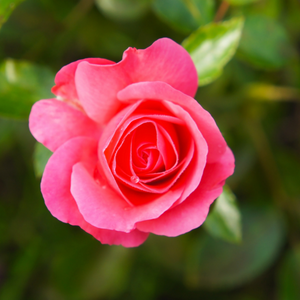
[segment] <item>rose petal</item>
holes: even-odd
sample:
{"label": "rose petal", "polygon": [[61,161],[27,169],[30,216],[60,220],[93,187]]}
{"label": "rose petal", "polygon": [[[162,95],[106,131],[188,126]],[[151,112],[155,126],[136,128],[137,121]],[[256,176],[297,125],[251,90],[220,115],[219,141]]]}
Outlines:
{"label": "rose petal", "polygon": [[190,231],[200,226],[205,220],[209,211],[210,204],[222,193],[222,187],[209,191],[204,190],[198,187],[185,201],[173,208],[167,211],[157,219],[150,220],[137,223],[136,226],[139,230],[146,232],[151,232],[158,235],[163,235],[171,237],[180,235]]}
{"label": "rose petal", "polygon": [[116,99],[117,92],[127,86],[131,81],[128,75],[119,64],[109,65],[97,65],[86,62],[81,62],[77,68],[75,76],[75,82],[78,95],[81,104],[88,115],[92,119],[97,123],[104,124],[110,120],[118,110],[122,104]]}
{"label": "rose petal", "polygon": [[60,69],[56,75],[55,80],[55,84],[56,84],[52,89],[52,91],[55,95],[67,100],[76,102],[78,99],[78,97],[75,85],[75,74],[77,67],[80,62],[86,61],[93,64],[104,65],[110,64],[114,64],[114,62],[105,59],[97,58],[88,58],[86,59],[78,60],[67,65]]}
{"label": "rose petal", "polygon": [[209,189],[214,189],[224,185],[224,183],[225,179],[226,179],[233,174],[235,166],[235,160],[232,152],[229,147],[227,147],[225,153],[221,156],[219,161],[215,163],[211,164],[207,164],[204,171],[203,176],[201,183],[201,188],[211,190]]}
{"label": "rose petal", "polygon": [[149,235],[149,233],[142,232],[136,229],[135,229],[128,233],[111,230],[100,229],[93,226],[83,220],[83,224],[80,224],[80,227],[87,232],[92,235],[103,244],[116,245],[121,245],[125,247],[136,247],[140,245],[145,242]]}
{"label": "rose petal", "polygon": [[149,47],[143,50],[137,50],[134,48],[129,48],[124,52],[123,59],[121,63],[126,72],[130,75],[132,82],[153,81],[163,81],[186,94],[194,97],[198,87],[198,78],[195,66],[188,52],[181,46],[170,39],[166,38],[163,38],[156,41]]}
{"label": "rose petal", "polygon": [[[135,110],[139,116],[139,110],[148,106],[157,106],[156,101],[137,101],[134,105],[129,106],[112,120],[104,131],[99,146],[99,159],[101,163],[102,169],[106,177],[114,189],[123,195],[129,203],[139,204],[141,195],[134,191],[138,189],[154,193],[166,191],[167,187],[162,185],[160,191],[158,185],[155,191],[155,184],[152,189],[146,188],[146,186],[136,186],[129,181],[124,186],[117,183],[110,170],[111,159],[113,155],[115,146],[126,129],[125,123],[130,121],[130,114],[134,115]],[[161,101],[158,106],[163,107],[163,111],[168,112],[175,119],[180,119],[187,127],[196,144],[197,149],[190,166],[189,169],[189,174],[181,175],[186,167],[186,163],[174,177],[174,180],[170,182],[168,188],[175,182],[179,176],[183,176],[188,179],[186,186],[180,185],[179,189],[184,189],[180,202],[183,201],[198,185],[201,179],[202,174],[205,165],[207,152],[207,144],[193,119],[190,116],[190,115],[179,106],[167,101]],[[152,201],[155,199],[155,195],[151,196],[143,196],[145,201]],[[186,132],[182,132],[182,141],[186,141],[187,136]],[[183,150],[189,143],[184,142],[180,143]],[[184,157],[188,152],[188,148],[180,154]],[[133,189],[135,186],[135,190],[130,190],[125,186],[130,185]],[[114,168],[113,164],[113,169],[117,167],[117,163]],[[118,130],[119,126],[122,130]],[[127,163],[125,159],[123,163]],[[129,169],[130,165],[126,168]]]}
{"label": "rose petal", "polygon": [[178,105],[188,112],[197,125],[208,145],[209,149],[207,160],[210,163],[218,161],[220,157],[226,150],[227,145],[223,137],[214,120],[210,114],[200,106],[198,102],[194,99],[173,88],[165,82],[142,82],[140,83],[131,84],[118,93],[118,99],[125,102],[133,103],[141,99],[149,99],[166,100]]}
{"label": "rose petal", "polygon": [[121,194],[118,185],[115,180],[110,169],[110,167],[112,156],[117,145],[119,139],[122,135],[124,130],[122,124],[131,114],[139,105],[139,102],[124,108],[120,113],[113,117],[111,121],[107,124],[99,141],[98,152],[98,156],[101,167],[99,170],[102,176],[104,176],[109,183],[110,186]]}
{"label": "rose petal", "polygon": [[[116,151],[111,168],[114,174],[127,185],[142,191],[155,192],[160,192],[166,191],[166,188],[171,184],[166,182],[156,185],[149,186],[142,184],[143,180],[140,181],[140,183],[132,181],[132,177],[138,178],[133,168],[132,147],[132,142],[133,138],[137,138],[139,142],[146,141],[150,142],[153,145],[159,150],[164,158],[166,171],[159,174],[157,174],[157,178],[166,177],[165,175],[176,168],[178,161],[173,161],[173,168],[167,164],[172,158],[176,159],[174,154],[174,150],[169,149],[171,142],[166,140],[162,135],[159,129],[160,125],[155,123],[154,120],[148,120],[146,115],[145,118],[139,119],[131,123],[129,127],[126,129],[127,133],[124,133],[121,144]],[[154,178],[147,181],[152,181],[156,179]],[[171,125],[167,123],[164,126]],[[171,129],[169,133],[173,133]],[[137,151],[136,147],[133,151]],[[173,137],[176,143],[176,139]],[[166,157],[168,153],[168,158]]]}
{"label": "rose petal", "polygon": [[182,46],[169,39],[165,38],[154,42],[151,46],[144,50],[138,50],[130,48],[125,51],[121,62],[111,65],[98,65],[85,61],[78,64],[75,76],[75,84],[79,100],[90,118],[99,123],[104,124],[116,113],[120,106],[117,100],[116,96],[119,91],[133,82],[150,81],[164,81],[179,90],[189,95],[194,96],[198,86],[198,79],[196,69],[188,52]]}
{"label": "rose petal", "polygon": [[54,151],[65,142],[70,139],[79,136],[87,136],[97,138],[99,138],[101,132],[96,123],[87,117],[84,113],[79,110],[74,108],[63,102],[55,99],[50,99],[46,100],[42,100],[37,102],[33,105],[29,119],[29,127],[32,134],[37,140],[52,151]]}
{"label": "rose petal", "polygon": [[79,226],[84,230],[92,235],[102,243],[109,244],[120,244],[126,247],[134,247],[139,245],[145,241],[148,235],[149,234],[141,232],[138,230],[134,230],[128,233],[114,231],[97,228],[86,222],[83,218],[78,209],[76,202],[70,192],[70,186],[72,167],[75,162],[83,160],[86,165],[95,165],[97,158],[97,142],[88,138],[74,138],[63,145],[52,155],[48,162],[44,172],[41,184],[41,188],[46,205],[53,216],[64,222]]}
{"label": "rose petal", "polygon": [[45,168],[41,183],[41,190],[44,197],[46,206],[55,217],[61,221],[75,225],[79,223],[81,216],[74,200],[70,193],[70,184],[72,168],[74,164],[82,160],[89,164],[97,164],[97,144],[96,140],[84,137],[78,137],[70,140],[57,149],[50,158]]}
{"label": "rose petal", "polygon": [[96,227],[100,228],[120,231],[125,232],[129,232],[135,228],[135,223],[144,220],[156,218],[171,207],[174,202],[180,197],[182,191],[178,189],[171,190],[150,202],[137,206],[132,206],[116,192],[110,188],[104,180],[100,176],[97,183],[82,163],[77,163],[73,168],[71,183],[71,192],[78,206],[79,210],[87,222]]}
{"label": "rose petal", "polygon": [[171,123],[166,123],[164,124],[156,124],[157,146],[157,148],[161,154],[161,155],[163,159],[166,170],[168,170],[173,167],[177,165],[179,161],[178,146],[178,140],[175,129],[174,128]]}
{"label": "rose petal", "polygon": [[[193,157],[188,166],[182,177],[186,179],[186,182],[183,194],[182,195],[180,201],[182,201],[192,193],[198,186],[201,180],[202,176],[207,160],[208,151],[208,147],[207,143],[197,125],[198,125],[184,109],[180,106],[171,102],[162,100],[162,102],[175,116],[184,121],[189,131],[194,143],[195,148]],[[180,140],[183,145],[186,138],[185,134]],[[181,146],[187,146],[186,144]],[[185,152],[184,155],[188,155]]]}
{"label": "rose petal", "polygon": [[170,236],[176,236],[182,234],[200,226],[205,220],[209,210],[209,207],[214,200],[222,193],[222,187],[226,178],[227,178],[234,172],[234,157],[228,146],[225,152],[220,159],[218,163],[211,164],[207,164],[202,177],[202,180],[199,186],[185,201],[164,213],[163,215],[156,219],[137,223],[136,227],[142,231],[155,233],[156,234]]}

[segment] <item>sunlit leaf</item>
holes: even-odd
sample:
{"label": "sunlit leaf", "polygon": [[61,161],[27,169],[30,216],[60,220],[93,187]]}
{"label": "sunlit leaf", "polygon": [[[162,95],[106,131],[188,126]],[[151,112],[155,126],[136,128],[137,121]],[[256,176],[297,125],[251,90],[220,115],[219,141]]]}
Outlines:
{"label": "sunlit leaf", "polygon": [[2,25],[8,18],[17,5],[18,5],[25,0],[1,0],[0,5],[0,29]]}
{"label": "sunlit leaf", "polygon": [[40,143],[36,143],[34,153],[34,157],[33,155],[35,173],[37,177],[41,177],[43,173],[45,167],[48,161],[52,154],[52,152]]}
{"label": "sunlit leaf", "polygon": [[223,192],[216,201],[214,206],[212,210],[209,214],[204,224],[204,228],[212,235],[230,242],[240,242],[242,238],[241,229],[241,216],[239,210],[237,206],[235,197],[231,190],[226,185]]}
{"label": "sunlit leaf", "polygon": [[291,51],[290,41],[284,28],[280,24],[273,20],[262,15],[249,15],[246,19],[238,53],[241,58],[257,67],[265,69],[273,69],[282,67],[287,62],[292,50]]}
{"label": "sunlit leaf", "polygon": [[160,18],[173,28],[184,33],[189,33],[193,30],[197,29],[201,25],[207,24],[213,20],[215,6],[214,1],[210,0],[154,0],[153,5],[153,10],[158,16]]}
{"label": "sunlit leaf", "polygon": [[189,36],[183,43],[183,45],[190,54],[196,66],[198,74],[199,85],[204,85],[209,83],[219,77],[225,64],[232,58],[237,48],[241,34],[243,23],[243,18],[235,18],[233,19],[222,23],[210,24],[200,28]]}
{"label": "sunlit leaf", "polygon": [[0,64],[0,115],[2,116],[16,118],[27,118],[33,103],[44,98],[50,98],[54,95],[50,92],[54,82],[54,75],[48,68],[35,65],[25,61],[18,61],[9,59]]}
{"label": "sunlit leaf", "polygon": [[196,242],[192,247],[189,256],[190,263],[188,264],[186,276],[186,281],[188,285],[207,289],[220,288],[231,288],[239,286],[247,282],[256,277],[269,267],[277,257],[283,244],[285,235],[285,228],[280,214],[272,208],[254,207],[242,209],[243,231],[243,239],[241,243],[237,245],[216,239],[210,236],[206,236]]}

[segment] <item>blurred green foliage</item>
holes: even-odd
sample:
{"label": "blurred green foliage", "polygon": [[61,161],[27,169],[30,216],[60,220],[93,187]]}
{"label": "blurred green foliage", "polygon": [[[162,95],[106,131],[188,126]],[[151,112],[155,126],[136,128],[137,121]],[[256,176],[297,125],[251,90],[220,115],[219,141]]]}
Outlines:
{"label": "blurred green foliage", "polygon": [[28,118],[32,105],[37,101],[41,99],[52,98],[51,88],[53,85],[54,74],[48,68],[35,65],[26,61],[16,61],[12,59],[6,59],[0,66],[0,96],[1,100],[0,105],[0,113],[2,116],[14,118]]}
{"label": "blurred green foliage", "polygon": [[160,18],[173,28],[178,31],[186,34],[190,33],[201,25],[205,25],[212,21],[214,16],[215,10],[215,2],[212,0],[167,0],[163,1],[159,0],[153,0],[153,9],[156,14]]}
{"label": "blurred green foliage", "polygon": [[[28,0],[22,1],[0,0],[0,291],[0,300],[38,299],[53,300],[141,299],[172,299],[295,300],[300,298],[300,183],[300,2],[296,0],[178,0],[78,0]],[[36,142],[29,132],[27,118],[32,104],[42,98],[50,98],[54,75],[63,65],[84,57],[101,57],[118,61],[127,47],[146,48],[155,40],[165,35],[184,45],[191,54],[198,71],[200,87],[195,99],[212,114],[236,157],[236,172],[227,180],[228,188],[214,204],[204,226],[176,238],[169,238],[151,235],[144,245],[134,249],[103,245],[78,228],[60,222],[52,217],[44,205],[39,186],[40,176],[51,152]]]}
{"label": "blurred green foliage", "polygon": [[0,29],[2,25],[6,20],[7,20],[11,13],[17,5],[23,1],[25,0],[2,0],[0,7]]}
{"label": "blurred green foliage", "polygon": [[213,205],[209,215],[204,223],[204,227],[212,236],[223,239],[227,241],[235,243],[239,243],[242,241],[241,222],[241,215],[237,206],[236,199],[234,195],[228,187],[224,186],[222,194],[218,198]]}

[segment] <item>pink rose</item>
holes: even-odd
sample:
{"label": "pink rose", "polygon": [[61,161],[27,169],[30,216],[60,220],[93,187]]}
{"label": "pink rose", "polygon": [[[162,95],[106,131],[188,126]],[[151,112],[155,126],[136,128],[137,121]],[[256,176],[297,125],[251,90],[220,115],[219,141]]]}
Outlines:
{"label": "pink rose", "polygon": [[58,98],[38,101],[32,108],[29,124],[32,135],[54,153],[48,162],[43,175],[41,186],[46,205],[52,214],[61,221],[79,226],[104,244],[120,244],[126,247],[138,246],[146,240],[150,232],[160,235],[177,236],[198,227],[204,222],[212,202],[221,194],[225,179],[234,172],[234,158],[214,120],[193,98],[197,89],[197,75],[195,67],[188,53],[181,46],[169,39],[165,38],[157,41],[145,50],[127,49],[124,53],[122,61],[116,63],[103,59],[93,58],[76,61],[62,68],[56,76],[53,92]]}

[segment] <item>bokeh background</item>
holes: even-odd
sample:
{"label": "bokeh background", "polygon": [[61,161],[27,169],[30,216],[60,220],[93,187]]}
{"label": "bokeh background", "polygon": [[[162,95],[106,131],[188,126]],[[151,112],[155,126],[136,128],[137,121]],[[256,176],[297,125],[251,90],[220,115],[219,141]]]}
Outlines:
{"label": "bokeh background", "polygon": [[[41,300],[151,299],[171,300],[175,299],[288,300],[300,300],[300,41],[300,0],[294,0],[162,0],[0,0],[0,80],[0,300]],[[169,37],[180,43],[198,28],[215,21],[222,22],[242,15],[246,18],[237,50],[218,78],[200,86],[196,98],[202,106],[212,114],[236,157],[236,172],[227,182],[234,216],[241,215],[242,240],[239,238],[240,222],[230,231],[226,225],[230,213],[197,229],[176,238],[151,235],[141,247],[129,249],[118,246],[103,245],[79,228],[59,222],[46,210],[39,186],[43,165],[49,154],[35,142],[28,129],[28,115],[32,104],[42,98],[50,98],[54,75],[62,66],[80,58],[99,57],[119,61],[126,47],[146,48],[160,37]]]}

